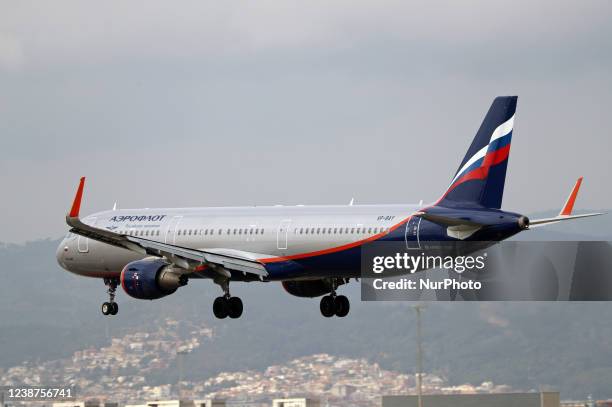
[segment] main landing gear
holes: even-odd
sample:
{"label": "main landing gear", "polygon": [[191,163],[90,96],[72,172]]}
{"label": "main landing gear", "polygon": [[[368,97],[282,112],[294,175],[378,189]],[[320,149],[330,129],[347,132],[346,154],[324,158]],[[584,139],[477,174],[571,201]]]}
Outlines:
{"label": "main landing gear", "polygon": [[223,280],[221,281],[214,281],[221,286],[224,292],[224,295],[216,298],[213,304],[213,312],[216,318],[223,319],[229,316],[230,318],[235,319],[240,317],[243,312],[243,305],[242,300],[238,297],[231,297],[229,290],[229,280]]}
{"label": "main landing gear", "polygon": [[118,283],[118,278],[104,278],[104,282],[108,289],[107,291],[109,295],[109,302],[104,302],[101,307],[101,310],[104,315],[116,315],[118,312],[118,304],[114,301],[115,297],[116,290]]}
{"label": "main landing gear", "polygon": [[322,315],[327,318],[331,317],[335,315],[339,317],[344,317],[349,314],[350,307],[350,303],[347,297],[343,295],[338,296],[332,295],[328,295],[321,298],[320,309]]}
{"label": "main landing gear", "polygon": [[327,318],[331,317],[335,315],[339,317],[344,317],[349,314],[350,307],[350,303],[347,297],[343,295],[337,296],[335,290],[337,286],[334,281],[333,288],[330,294],[325,296],[321,298],[320,305],[320,310],[322,315]]}

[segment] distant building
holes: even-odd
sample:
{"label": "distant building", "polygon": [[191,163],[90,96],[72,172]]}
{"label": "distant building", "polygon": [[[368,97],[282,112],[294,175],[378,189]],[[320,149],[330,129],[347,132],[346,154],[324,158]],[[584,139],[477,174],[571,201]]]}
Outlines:
{"label": "distant building", "polygon": [[[480,394],[449,394],[423,395],[423,407],[487,407],[491,406],[500,407],[560,407],[560,398],[558,392],[543,392],[539,393],[502,393]],[[414,395],[406,396],[382,396],[382,407],[418,407],[418,396]]]}
{"label": "distant building", "polygon": [[118,407],[120,403],[114,402],[101,402],[97,400],[89,400],[85,401],[80,401],[56,402],[51,405],[54,407]]}
{"label": "distant building", "polygon": [[320,402],[317,400],[305,398],[289,398],[285,399],[274,399],[272,403],[272,407],[320,407]]}
{"label": "distant building", "polygon": [[203,399],[199,400],[165,400],[149,401],[144,404],[134,405],[127,405],[124,407],[225,407],[226,405],[225,401],[221,400],[211,399]]}
{"label": "distant building", "polygon": [[200,400],[195,400],[194,402],[194,406],[197,407],[225,407],[226,405],[225,401],[223,400],[211,399],[204,399]]}

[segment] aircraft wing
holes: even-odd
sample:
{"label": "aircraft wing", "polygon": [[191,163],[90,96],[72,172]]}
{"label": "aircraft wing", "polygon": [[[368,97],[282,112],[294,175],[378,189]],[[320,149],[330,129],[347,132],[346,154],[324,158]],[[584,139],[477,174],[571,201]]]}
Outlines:
{"label": "aircraft wing", "polygon": [[272,256],[231,249],[215,249],[205,250],[188,248],[128,235],[120,234],[85,224],[80,219],[79,214],[85,180],[82,176],[71,210],[66,217],[66,222],[71,228],[70,232],[98,241],[137,252],[141,254],[165,258],[177,266],[184,269],[188,272],[204,273],[209,269],[216,273],[228,278],[232,275],[228,271],[235,271],[254,275],[261,279],[268,275],[264,265],[256,259]]}
{"label": "aircraft wing", "polygon": [[583,180],[583,177],[579,177],[576,182],[572,190],[560,212],[556,217],[531,220],[529,224],[529,228],[539,227],[544,225],[557,223],[561,221],[580,218],[590,217],[595,216],[602,215],[605,213],[592,213],[575,215],[571,215],[581,184]]}

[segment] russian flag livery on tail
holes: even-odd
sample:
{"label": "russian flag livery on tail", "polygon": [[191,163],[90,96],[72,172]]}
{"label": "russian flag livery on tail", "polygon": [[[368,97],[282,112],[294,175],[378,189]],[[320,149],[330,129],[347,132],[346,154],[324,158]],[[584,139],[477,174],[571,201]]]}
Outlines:
{"label": "russian flag livery on tail", "polygon": [[517,96],[496,97],[493,102],[468,151],[460,165],[447,191],[438,204],[449,207],[468,207],[473,206],[500,209],[502,200],[517,103]]}
{"label": "russian flag livery on tail", "polygon": [[80,215],[85,179],[81,178],[72,206],[66,217],[70,232],[58,247],[57,258],[62,268],[80,275],[101,278],[108,287],[109,301],[102,304],[102,313],[113,316],[119,311],[114,292],[120,283],[126,294],[139,299],[157,299],[174,293],[191,280],[207,279],[220,286],[224,294],[213,301],[213,313],[218,318],[239,318],[243,311],[242,299],[230,295],[229,283],[240,281],[279,281],[290,294],[301,297],[321,297],[320,308],[322,315],[344,317],[349,313],[350,304],[347,297],[336,293],[337,288],[361,276],[362,247],[374,241],[398,242],[408,250],[431,250],[457,255],[451,247],[461,240],[464,250],[477,250],[531,228],[572,219],[598,215],[598,213],[571,215],[582,180],[578,180],[558,216],[530,221],[526,216],[501,209],[517,101],[517,96],[503,96],[494,100],[448,188],[438,201],[430,205],[343,205],[206,208],[113,209],[88,216],[81,220]]}

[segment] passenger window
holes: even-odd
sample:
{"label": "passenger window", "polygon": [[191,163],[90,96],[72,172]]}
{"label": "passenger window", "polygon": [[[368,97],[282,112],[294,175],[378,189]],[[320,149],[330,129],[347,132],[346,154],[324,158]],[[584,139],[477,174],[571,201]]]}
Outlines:
{"label": "passenger window", "polygon": [[338,233],[337,232],[337,228],[334,228],[333,231],[334,234]]}
{"label": "passenger window", "polygon": [[249,231],[249,235],[250,233],[252,236],[253,232],[253,230],[252,227]]}
{"label": "passenger window", "polygon": [[299,234],[303,234],[303,228],[300,228],[299,230]]}
{"label": "passenger window", "polygon": [[218,229],[218,234],[221,235],[222,233],[222,229]]}
{"label": "passenger window", "polygon": [[317,228],[316,233],[319,234],[320,234],[320,228]]}

